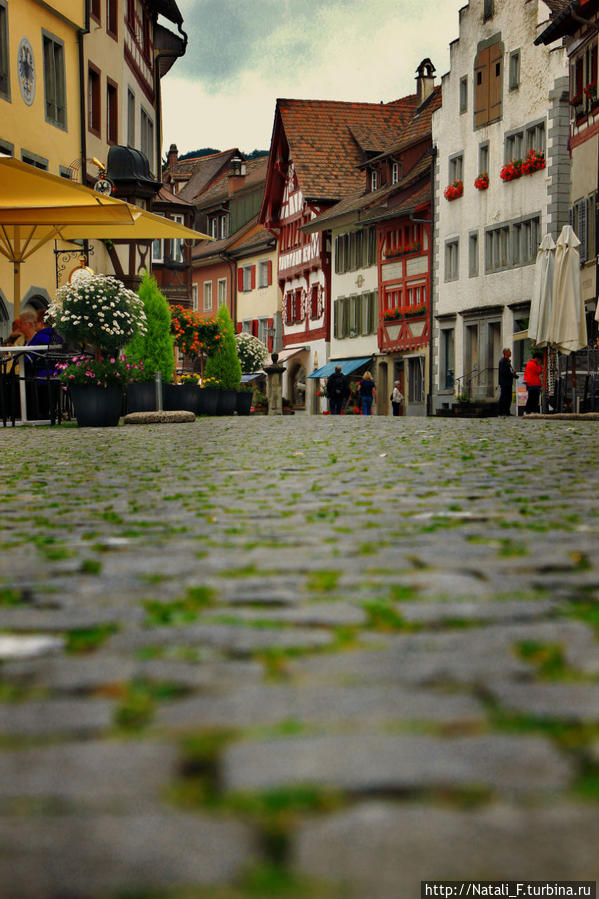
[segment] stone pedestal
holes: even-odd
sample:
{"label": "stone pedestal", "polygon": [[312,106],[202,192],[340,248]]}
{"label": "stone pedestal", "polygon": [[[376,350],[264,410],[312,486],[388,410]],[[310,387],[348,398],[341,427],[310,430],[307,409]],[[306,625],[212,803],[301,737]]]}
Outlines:
{"label": "stone pedestal", "polygon": [[272,364],[263,367],[267,375],[267,383],[268,415],[283,415],[282,398],[282,378],[285,371],[285,366],[278,364],[278,354],[273,352],[272,357]]}

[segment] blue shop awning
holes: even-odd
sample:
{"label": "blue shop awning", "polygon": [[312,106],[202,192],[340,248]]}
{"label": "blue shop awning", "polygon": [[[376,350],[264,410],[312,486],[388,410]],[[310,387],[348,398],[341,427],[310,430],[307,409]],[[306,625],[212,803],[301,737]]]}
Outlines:
{"label": "blue shop awning", "polygon": [[317,378],[321,379],[328,378],[334,372],[337,365],[341,365],[342,374],[347,375],[361,367],[372,361],[372,356],[356,358],[333,360],[329,362],[309,375],[308,378]]}

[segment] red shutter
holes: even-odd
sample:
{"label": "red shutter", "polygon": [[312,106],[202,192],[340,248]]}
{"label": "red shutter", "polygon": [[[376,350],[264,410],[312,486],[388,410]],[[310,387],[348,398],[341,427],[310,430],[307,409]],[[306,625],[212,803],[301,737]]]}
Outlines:
{"label": "red shutter", "polygon": [[258,320],[254,319],[251,324],[252,334],[255,337],[259,336],[258,335]]}
{"label": "red shutter", "polygon": [[238,334],[242,332],[242,329],[243,327],[241,322],[237,322],[236,327],[236,333]]}
{"label": "red shutter", "polygon": [[272,283],[272,260],[268,260],[267,265],[267,286],[270,286]]}
{"label": "red shutter", "polygon": [[583,58],[576,59],[575,68],[575,95],[577,96],[582,93],[583,87]]}
{"label": "red shutter", "polygon": [[256,266],[252,264],[251,269],[251,288],[255,290],[256,284]]}
{"label": "red shutter", "polygon": [[237,273],[238,275],[238,291],[242,292],[243,290],[243,269],[239,268]]}
{"label": "red shutter", "polygon": [[291,292],[288,292],[286,296],[286,323],[289,324],[292,322],[292,298],[293,296]]}

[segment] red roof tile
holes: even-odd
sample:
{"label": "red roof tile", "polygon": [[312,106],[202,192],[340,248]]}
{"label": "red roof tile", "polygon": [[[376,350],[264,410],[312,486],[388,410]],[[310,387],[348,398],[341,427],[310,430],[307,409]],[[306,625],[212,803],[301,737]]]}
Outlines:
{"label": "red roof tile", "polygon": [[277,101],[277,110],[297,175],[300,187],[307,199],[336,200],[362,185],[363,176],[358,167],[364,159],[364,150],[375,148],[379,152],[390,138],[401,132],[415,112],[417,103],[416,94],[390,104],[352,103],[333,101],[295,100],[281,99]]}

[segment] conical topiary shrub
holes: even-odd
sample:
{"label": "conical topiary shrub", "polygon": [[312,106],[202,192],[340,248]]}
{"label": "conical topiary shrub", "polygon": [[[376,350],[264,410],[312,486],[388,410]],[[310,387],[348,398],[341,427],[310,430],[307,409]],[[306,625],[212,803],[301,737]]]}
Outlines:
{"label": "conical topiary shrub", "polygon": [[238,390],[241,380],[241,366],[237,353],[234,326],[226,306],[222,305],[219,309],[217,315],[220,331],[220,338],[215,348],[209,353],[206,364],[205,373],[207,378],[211,377],[217,379],[222,390]]}
{"label": "conical topiary shrub", "polygon": [[134,337],[126,349],[127,360],[132,364],[143,365],[143,376],[138,376],[140,380],[154,381],[155,371],[160,371],[163,383],[171,383],[174,371],[174,339],[171,333],[171,316],[169,304],[160,290],[154,277],[145,270],[138,292],[143,303],[147,322],[145,334]]}

